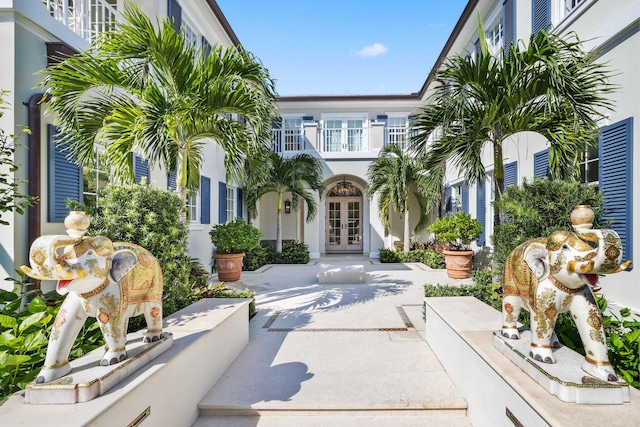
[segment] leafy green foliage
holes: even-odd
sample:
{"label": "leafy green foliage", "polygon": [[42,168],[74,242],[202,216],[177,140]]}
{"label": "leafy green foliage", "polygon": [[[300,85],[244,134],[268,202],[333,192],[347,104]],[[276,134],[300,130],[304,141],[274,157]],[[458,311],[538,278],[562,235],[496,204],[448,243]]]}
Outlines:
{"label": "leafy green foliage", "polygon": [[[20,166],[14,162],[14,155],[16,147],[14,143],[16,135],[12,134],[6,135],[3,129],[0,129],[0,163],[3,167],[0,173],[0,214],[14,210],[21,215],[24,213],[24,209],[28,206],[32,206],[35,200],[34,198],[21,193],[19,187],[24,181],[14,179],[14,175]],[[0,118],[3,114],[3,110],[7,109],[4,98],[7,94],[5,90],[0,90]],[[0,225],[9,225],[9,222],[0,218]],[[23,131],[29,133],[29,129],[23,129]]]}
{"label": "leafy green foliage", "polygon": [[295,241],[291,241],[283,244],[283,251],[279,255],[272,246],[263,242],[257,247],[250,251],[245,253],[245,257],[243,261],[243,271],[253,271],[267,264],[307,264],[310,258],[309,253],[308,246],[303,243]]}
{"label": "leafy green foliage", "polygon": [[283,244],[283,250],[281,254],[277,254],[276,259],[276,264],[307,264],[310,259],[309,254],[308,245],[297,241],[291,241]]}
{"label": "leafy green foliage", "polygon": [[463,285],[459,286],[445,285],[437,285],[429,284],[425,285],[425,297],[440,297],[463,296],[472,296],[501,311],[502,301],[502,296],[498,291],[499,285],[492,283],[490,270],[476,270],[473,274],[474,285]]}
{"label": "leafy green foliage", "polygon": [[[53,293],[43,296],[39,290],[30,291],[22,295],[31,299],[25,310],[20,310],[22,299],[13,292],[0,290],[0,362],[0,400],[21,389],[35,379],[45,359],[46,351],[53,322],[63,300],[58,294]],[[84,325],[70,352],[70,359],[75,359],[103,345],[104,341],[95,319],[89,319]]]}
{"label": "leafy green foliage", "polygon": [[429,229],[435,236],[438,241],[448,244],[451,249],[456,250],[465,250],[469,248],[470,243],[478,238],[482,231],[482,226],[479,221],[467,213],[460,211],[436,220],[429,228]]}
{"label": "leafy green foliage", "polygon": [[570,215],[576,205],[590,205],[595,214],[594,228],[603,228],[599,220],[602,210],[602,193],[595,187],[582,185],[578,182],[534,178],[533,182],[524,180],[521,186],[509,186],[500,200],[495,200],[494,205],[505,217],[505,222],[497,225],[491,238],[494,248],[494,259],[498,273],[500,273],[508,255],[516,247],[529,239],[548,236],[556,230],[563,230],[572,231]]}
{"label": "leafy green foliage", "polygon": [[183,32],[175,30],[169,18],[153,21],[132,2],[127,2],[113,30],[102,34],[88,49],[44,70],[45,77],[42,83],[50,97],[49,107],[56,115],[56,122],[80,163],[88,165],[95,156],[95,141],[108,140],[105,153],[111,166],[111,172],[122,180],[133,181],[133,170],[130,152],[137,150],[149,160],[151,168],[160,164],[168,171],[176,171],[177,191],[184,201],[185,188],[196,190],[200,185],[199,173],[203,163],[207,137],[223,147],[225,168],[229,176],[243,176],[246,158],[268,150],[270,146],[270,129],[275,111],[273,80],[257,58],[246,50],[218,45],[211,48],[188,41]]}
{"label": "leafy green foliage", "polygon": [[[179,219],[183,204],[176,193],[145,185],[108,185],[100,195],[100,204],[93,214],[89,234],[94,235],[103,235],[115,242],[119,241],[135,243],[150,251],[160,263],[163,273],[165,289],[169,288],[176,283],[185,283],[189,282],[190,260],[187,248],[188,229],[186,224]],[[170,306],[164,309],[164,316],[171,313]]]}
{"label": "leafy green foliage", "polygon": [[323,181],[323,173],[321,161],[310,154],[304,153],[286,158],[272,150],[270,154],[251,164],[249,179],[246,186],[245,196],[248,211],[254,217],[257,213],[257,203],[264,195],[277,192],[276,236],[276,252],[282,253],[282,222],[283,198],[285,193],[289,193],[291,197],[291,208],[295,211],[300,208],[300,203],[304,200],[307,212],[305,221],[310,222],[317,214],[318,205],[312,192],[316,191],[321,198],[325,187]]}
{"label": "leafy green foliage", "polygon": [[406,253],[397,251],[390,249],[382,248],[384,249],[380,249],[380,263],[387,263],[414,262],[421,262],[430,267],[436,269],[441,269],[445,268],[444,256],[439,252],[433,249],[415,248]]}
{"label": "leafy green foliage", "polygon": [[238,217],[235,221],[224,224],[218,224],[213,227],[209,233],[213,244],[216,248],[217,252],[222,253],[237,253],[250,251],[259,245],[262,232],[252,225],[247,223],[243,218]]}
{"label": "leafy green foliage", "polygon": [[[390,228],[389,215],[391,211],[405,213],[405,219],[403,236],[404,246],[403,251],[408,253],[410,241],[409,218],[410,212],[417,212],[419,216],[413,231],[417,233],[426,227],[429,213],[436,207],[440,199],[442,183],[444,175],[444,168],[435,167],[427,168],[424,161],[424,156],[415,154],[394,144],[389,144],[382,149],[379,156],[369,167],[367,173],[369,184],[367,194],[370,199],[376,194],[378,195],[378,214],[386,228]],[[409,209],[410,197],[412,193],[418,202],[418,210]]]}

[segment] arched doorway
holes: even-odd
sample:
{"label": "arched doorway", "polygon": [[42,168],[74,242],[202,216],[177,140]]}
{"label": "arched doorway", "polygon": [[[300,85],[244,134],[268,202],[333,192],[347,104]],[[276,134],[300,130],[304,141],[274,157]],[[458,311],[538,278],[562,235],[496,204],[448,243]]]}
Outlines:
{"label": "arched doorway", "polygon": [[326,253],[362,253],[363,249],[363,234],[362,230],[363,204],[363,198],[362,191],[350,182],[343,178],[343,180],[334,185],[327,194],[326,201],[325,247]]}

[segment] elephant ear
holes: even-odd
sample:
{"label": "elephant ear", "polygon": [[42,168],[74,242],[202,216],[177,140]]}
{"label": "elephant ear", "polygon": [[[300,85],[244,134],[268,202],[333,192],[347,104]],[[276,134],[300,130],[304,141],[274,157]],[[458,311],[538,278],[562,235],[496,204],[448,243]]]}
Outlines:
{"label": "elephant ear", "polygon": [[112,266],[110,272],[112,278],[115,282],[119,282],[121,278],[125,275],[135,267],[137,263],[137,257],[133,251],[128,249],[118,250],[119,251],[114,252],[112,259]]}
{"label": "elephant ear", "polygon": [[548,252],[543,244],[533,243],[525,250],[524,257],[527,264],[536,278],[540,281],[546,278],[549,274],[549,269]]}

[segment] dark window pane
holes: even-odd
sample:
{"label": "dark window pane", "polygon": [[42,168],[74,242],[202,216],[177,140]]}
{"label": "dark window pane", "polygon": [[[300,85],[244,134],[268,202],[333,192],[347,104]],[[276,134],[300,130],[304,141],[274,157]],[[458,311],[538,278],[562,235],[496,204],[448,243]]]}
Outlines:
{"label": "dark window pane", "polygon": [[587,164],[588,173],[587,176],[588,182],[595,182],[599,180],[598,169],[598,162],[596,161],[592,161]]}

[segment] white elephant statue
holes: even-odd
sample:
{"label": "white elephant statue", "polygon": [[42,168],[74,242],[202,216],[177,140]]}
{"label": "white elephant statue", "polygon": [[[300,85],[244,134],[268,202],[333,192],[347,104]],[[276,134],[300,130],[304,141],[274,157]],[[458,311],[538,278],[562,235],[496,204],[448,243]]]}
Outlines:
{"label": "white elephant statue", "polygon": [[597,289],[598,275],[617,273],[629,267],[631,261],[622,262],[622,245],[618,234],[612,230],[591,230],[589,226],[573,224],[576,232],[558,231],[545,238],[539,238],[527,241],[513,250],[507,259],[503,272],[503,325],[500,333],[508,339],[520,339],[516,323],[522,307],[530,311],[531,343],[529,356],[540,362],[555,363],[552,348],[560,346],[554,331],[558,314],[569,311],[576,323],[586,354],[582,367],[585,372],[604,381],[617,382],[618,378],[609,361],[602,318],[591,289]]}
{"label": "white elephant statue", "polygon": [[149,251],[132,243],[113,242],[104,236],[86,237],[77,237],[61,235],[44,235],[35,240],[30,249],[30,267],[24,266],[20,268],[29,276],[38,280],[58,280],[57,291],[61,294],[68,294],[55,318],[47,350],[44,366],[36,379],[36,383],[50,382],[71,372],[68,357],[73,344],[87,317],[96,317],[106,342],[106,350],[99,365],[107,366],[126,360],[126,347],[128,319],[132,316],[144,314],[148,329],[144,336],[144,342],[158,341],[162,336],[162,307],[163,277],[159,263]]}

